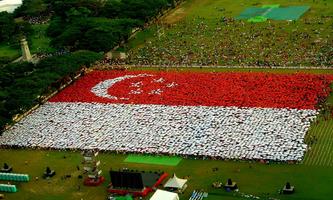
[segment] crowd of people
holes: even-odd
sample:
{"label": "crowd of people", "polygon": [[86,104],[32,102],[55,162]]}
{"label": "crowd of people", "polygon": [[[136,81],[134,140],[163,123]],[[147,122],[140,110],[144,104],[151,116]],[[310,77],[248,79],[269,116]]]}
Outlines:
{"label": "crowd of people", "polygon": [[[329,22],[332,21],[332,17],[323,16],[319,18],[307,19],[302,19],[296,22],[274,21],[270,21],[263,23],[250,23],[225,17],[210,19],[199,17],[184,20],[171,26],[159,26],[153,38],[147,39],[144,45],[129,50],[126,64],[145,65],[176,66],[190,66],[194,65],[203,66],[209,65],[216,66],[287,66],[332,66],[333,62],[332,56],[333,36],[333,30]],[[117,60],[116,62],[110,64],[119,64]]]}
{"label": "crowd of people", "polygon": [[37,53],[33,56],[36,56],[34,57],[40,60],[43,59],[50,57],[63,55],[71,53],[68,50],[64,49],[60,49],[53,52],[43,52],[43,50],[39,48],[37,48],[37,51],[39,51],[39,53]]}
{"label": "crowd of people", "polygon": [[50,16],[47,16],[41,15],[39,16],[34,16],[24,17],[24,20],[28,22],[30,24],[36,25],[37,24],[47,24],[49,22],[50,18]]}
{"label": "crowd of people", "polygon": [[205,106],[175,106],[153,105],[115,104],[50,102],[44,105],[2,134],[0,141],[0,146],[19,147],[29,147],[60,149],[96,149],[119,152],[130,152],[206,157],[220,159],[260,159],[282,161],[301,161],[308,146],[304,142],[304,136],[318,113],[316,110],[261,108],[215,107]]}

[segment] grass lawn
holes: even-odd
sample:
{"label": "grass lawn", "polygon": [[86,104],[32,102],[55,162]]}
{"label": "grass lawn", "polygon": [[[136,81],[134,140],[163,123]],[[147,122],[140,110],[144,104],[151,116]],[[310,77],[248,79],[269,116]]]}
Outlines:
{"label": "grass lawn", "polygon": [[33,36],[32,34],[30,38],[31,40],[30,49],[32,53],[51,53],[55,51],[55,49],[51,47],[50,46],[50,38],[46,36],[46,30],[48,26],[48,24],[35,24],[37,25],[32,25],[32,27],[34,31]]}
{"label": "grass lawn", "polygon": [[[146,41],[151,38],[154,37],[154,32],[155,34],[157,30],[157,26],[153,25],[150,28],[142,30],[142,31],[137,32],[133,38],[126,44],[126,48],[132,48],[139,47],[143,47]],[[122,47],[117,50],[124,50],[123,47]]]}
{"label": "grass lawn", "polygon": [[176,166],[179,164],[182,159],[183,158],[178,157],[160,156],[142,155],[138,155],[132,154],[134,155],[130,155],[123,161],[130,163],[135,163],[150,164],[161,165],[172,166]]}
{"label": "grass lawn", "polygon": [[0,60],[8,61],[8,62],[17,58],[20,56],[20,51],[7,45],[2,43],[1,45],[0,43]]}

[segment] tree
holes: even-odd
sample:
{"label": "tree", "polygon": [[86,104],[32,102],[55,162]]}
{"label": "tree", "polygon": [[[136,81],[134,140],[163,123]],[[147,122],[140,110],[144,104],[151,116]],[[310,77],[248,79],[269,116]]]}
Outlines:
{"label": "tree", "polygon": [[0,42],[8,42],[12,37],[15,33],[16,27],[14,19],[12,14],[10,14],[6,12],[0,12]]}
{"label": "tree", "polygon": [[3,89],[3,88],[8,86],[13,83],[14,79],[12,74],[8,72],[1,69],[0,72],[0,88],[1,92],[6,92]]}
{"label": "tree", "polygon": [[80,48],[86,48],[90,50],[97,51],[108,51],[117,45],[119,41],[126,40],[129,36],[133,27],[138,26],[138,21],[130,19],[115,19],[113,20],[108,20],[104,21],[96,20],[92,20],[91,22],[94,26],[85,33],[80,44],[81,44]]}
{"label": "tree", "polygon": [[72,49],[84,49],[96,51],[107,51],[111,49],[117,45],[121,40],[126,40],[129,36],[133,28],[139,25],[139,21],[131,19],[118,19],[98,18],[94,18],[90,17],[85,19],[81,18],[74,20],[66,26],[65,30],[59,35],[54,38],[51,42],[52,45],[58,48],[65,47]]}
{"label": "tree", "polygon": [[88,8],[84,7],[80,7],[78,8],[72,8],[68,11],[66,13],[67,17],[67,21],[74,19],[81,18],[87,18],[91,13],[91,12]]}
{"label": "tree", "polygon": [[81,7],[83,8],[83,7],[91,11],[90,15],[88,16],[98,16],[102,6],[102,1],[92,0],[58,0],[56,1],[49,1],[50,8],[54,11],[56,16],[60,17],[65,20],[67,16],[67,14],[66,13],[72,9],[72,8],[77,9]]}
{"label": "tree", "polygon": [[74,25],[70,25],[66,27],[66,28],[62,33],[51,41],[51,45],[57,48],[61,48],[65,47],[74,49],[78,46],[78,42],[82,36],[82,33],[79,26]]}
{"label": "tree", "polygon": [[167,6],[168,2],[165,0],[122,0],[122,13],[121,17],[126,18],[139,19],[145,21],[147,21],[158,13],[163,7]]}
{"label": "tree", "polygon": [[50,24],[47,29],[46,32],[49,37],[55,37],[61,34],[65,28],[67,24],[59,17],[55,17],[51,20]]}
{"label": "tree", "polygon": [[43,15],[47,14],[47,4],[43,1],[45,0],[23,0],[22,5],[15,10],[14,13],[15,17],[30,16],[30,17]]}
{"label": "tree", "polygon": [[121,1],[117,0],[108,0],[105,4],[103,8],[101,10],[101,16],[109,18],[117,18],[119,17],[121,12],[122,12],[122,5]]}

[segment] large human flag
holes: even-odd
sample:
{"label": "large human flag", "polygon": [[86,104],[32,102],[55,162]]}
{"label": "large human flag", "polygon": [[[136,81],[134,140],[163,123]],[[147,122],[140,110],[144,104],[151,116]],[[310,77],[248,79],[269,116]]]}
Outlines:
{"label": "large human flag", "polygon": [[304,137],[318,112],[315,106],[329,95],[332,76],[304,74],[240,73],[215,73],[132,71],[95,71],[88,74],[52,98],[45,104],[4,133],[0,140],[1,145],[14,145],[26,147],[40,147],[62,149],[97,149],[115,151],[203,156],[227,159],[253,159],[290,160],[301,160],[307,147],[304,141]]}

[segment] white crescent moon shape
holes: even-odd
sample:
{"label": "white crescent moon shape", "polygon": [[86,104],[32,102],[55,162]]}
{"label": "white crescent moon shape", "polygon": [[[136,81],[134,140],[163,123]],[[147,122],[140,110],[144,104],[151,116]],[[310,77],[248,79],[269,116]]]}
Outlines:
{"label": "white crescent moon shape", "polygon": [[115,84],[124,80],[139,77],[141,77],[154,76],[150,74],[139,74],[137,75],[127,75],[119,77],[113,79],[109,79],[101,82],[94,86],[91,90],[91,92],[95,94],[96,96],[111,99],[116,100],[120,99],[124,99],[125,98],[120,98],[108,94],[108,89],[114,85]]}

